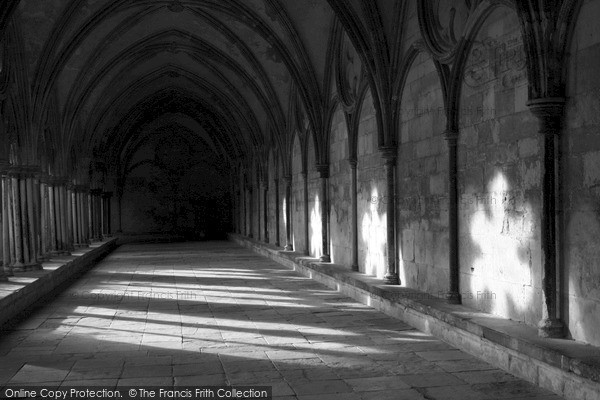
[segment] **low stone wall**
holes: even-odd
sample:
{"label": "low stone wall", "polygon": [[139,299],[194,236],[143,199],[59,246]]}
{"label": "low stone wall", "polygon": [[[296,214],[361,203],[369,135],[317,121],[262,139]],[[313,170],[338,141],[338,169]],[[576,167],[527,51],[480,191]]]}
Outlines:
{"label": "low stone wall", "polygon": [[46,296],[50,295],[56,289],[80,276],[117,247],[117,238],[111,238],[103,241],[93,243],[88,247],[75,250],[72,255],[58,256],[42,263],[43,270],[17,273],[6,282],[0,282],[0,327],[5,328],[10,322],[21,317],[23,313],[30,309]]}
{"label": "low stone wall", "polygon": [[298,253],[282,251],[271,246],[237,235],[229,235],[231,240],[317,281],[354,299],[401,320],[422,331],[434,335],[442,340],[495,366],[568,399],[579,400],[600,400],[600,348],[565,339],[545,339],[537,337],[537,330],[527,325],[474,310],[462,305],[449,305],[445,301],[427,293],[399,286],[384,285],[380,279],[352,271],[345,267],[333,264],[323,264]]}

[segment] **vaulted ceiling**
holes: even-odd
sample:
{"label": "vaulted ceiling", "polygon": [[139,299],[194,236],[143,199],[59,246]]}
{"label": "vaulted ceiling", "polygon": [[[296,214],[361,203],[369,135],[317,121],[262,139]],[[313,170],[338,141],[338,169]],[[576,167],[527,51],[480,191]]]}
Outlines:
{"label": "vaulted ceiling", "polygon": [[[19,77],[18,99],[5,114],[20,114],[17,122],[27,150],[22,162],[40,163],[40,158],[63,160],[55,169],[68,171],[100,157],[105,164],[118,163],[145,127],[170,121],[181,126],[194,125],[223,158],[234,162],[260,156],[264,160],[269,149],[277,148],[284,154],[291,149],[294,131],[311,131],[318,163],[327,163],[328,133],[332,109],[341,102],[348,112],[357,102],[361,88],[371,88],[376,113],[380,147],[394,143],[398,101],[404,72],[420,45],[441,62],[451,64],[454,50],[496,3],[519,9],[524,29],[537,23],[535,17],[553,1],[476,0],[420,1],[367,0],[4,0],[0,6],[0,30],[4,30],[3,75],[11,64]],[[570,10],[574,1],[562,1],[562,9]],[[420,30],[423,38],[402,36]],[[441,75],[449,71],[440,66]]]}

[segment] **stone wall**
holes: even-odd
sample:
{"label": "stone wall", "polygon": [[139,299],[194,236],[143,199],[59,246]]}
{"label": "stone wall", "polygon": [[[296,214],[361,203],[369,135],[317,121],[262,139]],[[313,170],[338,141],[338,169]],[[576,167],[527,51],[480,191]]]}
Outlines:
{"label": "stone wall", "polygon": [[447,148],[443,135],[446,120],[441,85],[436,69],[431,59],[424,53],[420,53],[414,61],[407,78],[402,95],[397,176],[398,237],[401,282],[407,286],[433,293],[445,292],[448,288],[448,238],[447,173],[448,167]]}
{"label": "stone wall", "polygon": [[330,229],[331,257],[333,263],[350,266],[352,262],[352,248],[351,209],[351,171],[348,159],[348,132],[343,110],[339,107],[335,113],[332,120],[330,142],[330,177],[329,181],[330,209]]}
{"label": "stone wall", "polygon": [[382,157],[378,149],[377,128],[372,98],[369,92],[365,97],[362,107],[358,132],[357,151],[357,179],[358,237],[359,271],[382,278],[386,270],[386,209],[385,202],[388,198],[386,188]]}
{"label": "stone wall", "polygon": [[320,183],[319,173],[316,168],[316,158],[314,142],[313,138],[309,136],[307,146],[307,159],[309,214],[309,255],[319,258],[322,254],[322,233],[321,214]]}
{"label": "stone wall", "polygon": [[564,248],[561,262],[564,267],[564,295],[562,295],[564,319],[568,324],[569,333],[574,339],[600,346],[600,267],[600,248],[599,243],[600,231],[600,78],[598,71],[600,64],[600,31],[597,23],[600,19],[600,4],[596,1],[586,1],[581,9],[572,43],[567,98],[566,120],[561,141],[561,149],[562,155],[560,180],[563,186],[562,199],[563,203],[560,240]]}
{"label": "stone wall", "polygon": [[[543,146],[537,120],[528,108],[528,81],[524,48],[518,18],[514,10],[499,5],[488,17],[475,38],[464,68],[459,110],[458,169],[459,285],[464,305],[535,326],[542,319],[541,190]],[[357,143],[358,264],[361,272],[382,278],[387,270],[386,205],[392,200],[396,206],[397,254],[402,285],[438,296],[449,290],[448,146],[444,136],[447,112],[439,73],[433,61],[424,50],[417,55],[410,68],[402,91],[398,132],[397,194],[386,193],[384,165],[378,141],[375,107],[369,90],[361,104]],[[560,142],[559,180],[562,190],[559,206],[559,266],[563,283],[562,292],[561,318],[567,322],[571,338],[600,346],[600,335],[594,327],[600,326],[600,251],[597,243],[600,232],[600,141],[597,137],[600,123],[600,78],[596,72],[600,61],[600,29],[591,29],[600,17],[600,4],[590,0],[584,3],[572,43],[567,99],[566,121]],[[340,106],[333,115],[329,140],[330,170],[329,186],[330,252],[334,263],[349,267],[352,261],[351,172],[349,163],[348,130],[343,111]],[[308,194],[308,243],[304,244],[304,193],[300,144],[294,143],[292,163],[293,185],[293,237],[296,251],[303,252],[306,244],[311,257],[322,255],[321,226],[320,179],[316,169],[314,138],[308,137],[307,142]],[[420,37],[415,7],[413,1],[409,7],[413,21],[406,25],[406,49]],[[285,245],[284,206],[281,206],[280,244]],[[281,180],[280,201],[284,203],[286,184]]]}
{"label": "stone wall", "polygon": [[460,284],[464,304],[498,315],[536,325],[541,318],[541,252],[540,231],[541,209],[541,152],[537,120],[526,106],[528,81],[526,74],[525,54],[517,15],[513,11],[504,8],[493,11],[477,36],[466,64],[463,82],[460,111],[460,131],[458,148]]}
{"label": "stone wall", "polygon": [[293,239],[294,250],[298,252],[305,252],[306,248],[305,231],[304,204],[304,185],[302,171],[302,150],[300,141],[298,136],[296,135],[293,146],[292,167],[292,217]]}

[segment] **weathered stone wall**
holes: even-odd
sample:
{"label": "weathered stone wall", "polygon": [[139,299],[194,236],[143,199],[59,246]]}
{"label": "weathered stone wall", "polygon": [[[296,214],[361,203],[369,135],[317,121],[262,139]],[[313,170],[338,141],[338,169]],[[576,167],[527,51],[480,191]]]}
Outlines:
{"label": "weathered stone wall", "polygon": [[[402,96],[397,174],[398,239],[400,267],[399,271],[401,281],[407,286],[436,294],[448,290],[448,217],[447,194],[448,168],[447,147],[443,136],[446,120],[440,80],[432,60],[424,53],[420,53],[414,61],[407,78]],[[384,198],[386,202],[392,199]]]}
{"label": "weathered stone wall", "polygon": [[322,254],[322,235],[321,212],[320,185],[320,181],[319,174],[316,168],[316,157],[313,137],[308,137],[307,150],[308,195],[309,205],[309,254],[314,257],[320,257]]}
{"label": "weathered stone wall", "polygon": [[384,276],[386,269],[386,210],[384,202],[387,198],[385,175],[382,157],[378,149],[377,128],[372,98],[369,92],[363,101],[358,132],[357,151],[357,172],[358,238],[359,270],[364,273],[380,277]]}
{"label": "weathered stone wall", "polygon": [[292,217],[293,239],[294,250],[298,252],[304,252],[306,249],[304,211],[304,185],[302,171],[302,153],[301,144],[298,136],[296,135],[293,146],[292,169]]}
{"label": "weathered stone wall", "polygon": [[330,138],[330,175],[329,184],[330,206],[330,237],[332,262],[343,265],[350,266],[352,262],[351,195],[351,171],[348,159],[348,133],[344,113],[340,107],[333,115]]}
{"label": "weathered stone wall", "polygon": [[563,218],[560,222],[562,235],[560,239],[564,247],[562,262],[564,266],[564,319],[568,324],[569,333],[574,339],[600,346],[600,270],[599,266],[600,258],[600,115],[600,77],[598,70],[600,63],[600,31],[597,24],[600,19],[600,3],[596,1],[586,1],[582,7],[576,26],[570,53],[571,57],[567,93],[568,97],[565,126],[561,143],[562,160],[561,171]]}
{"label": "weathered stone wall", "polygon": [[464,304],[492,313],[534,325],[541,319],[541,251],[540,232],[541,210],[541,152],[537,120],[526,106],[528,85],[523,44],[517,14],[503,7],[490,15],[478,34],[466,64],[460,110],[460,131],[458,147],[460,285]]}

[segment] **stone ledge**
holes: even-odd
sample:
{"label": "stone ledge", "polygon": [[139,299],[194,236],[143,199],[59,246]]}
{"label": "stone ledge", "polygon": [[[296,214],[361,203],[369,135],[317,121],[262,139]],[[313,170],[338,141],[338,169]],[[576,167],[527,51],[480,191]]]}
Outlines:
{"label": "stone ledge", "polygon": [[387,314],[400,319],[418,329],[431,334],[458,348],[482,359],[517,376],[567,398],[577,400],[600,400],[600,348],[566,339],[545,339],[537,337],[537,329],[521,323],[498,317],[460,305],[451,305],[433,295],[404,287],[384,285],[380,279],[352,271],[343,266],[323,263],[299,253],[285,251],[232,233],[230,240],[282,264]]}
{"label": "stone ledge", "polygon": [[42,263],[43,270],[15,273],[14,277],[9,277],[9,282],[0,282],[0,327],[4,328],[9,322],[19,318],[22,314],[62,285],[84,273],[98,261],[117,247],[117,238],[110,238],[100,242],[92,242],[89,247],[74,250],[71,255],[62,255],[56,256],[47,261]]}

